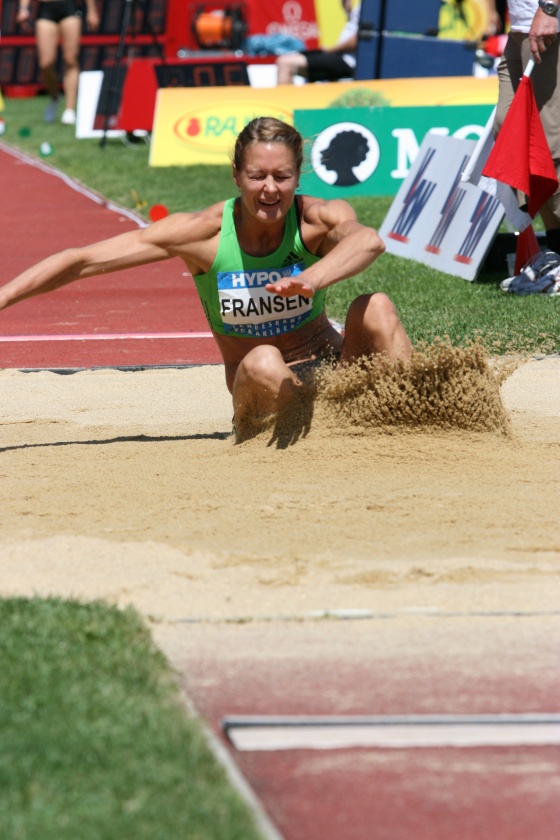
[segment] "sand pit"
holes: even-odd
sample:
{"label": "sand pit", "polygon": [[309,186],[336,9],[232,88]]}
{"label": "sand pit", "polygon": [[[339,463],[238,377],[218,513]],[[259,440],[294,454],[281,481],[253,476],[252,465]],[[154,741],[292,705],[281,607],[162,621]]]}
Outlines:
{"label": "sand pit", "polygon": [[[291,441],[269,432],[236,446],[231,437],[231,405],[220,366],[128,372],[107,369],[65,374],[1,370],[0,443],[2,484],[1,595],[56,594],[84,599],[101,598],[118,605],[133,604],[153,624],[156,637],[169,638],[164,628],[186,620],[216,620],[282,616],[298,618],[316,611],[350,610],[401,611],[555,611],[559,604],[560,536],[558,525],[559,482],[560,358],[524,360],[495,390],[505,421],[496,416],[486,429],[475,422],[466,428],[369,426],[339,407],[327,422],[318,408]],[[489,403],[488,371],[468,374],[480,378],[479,404]]]}

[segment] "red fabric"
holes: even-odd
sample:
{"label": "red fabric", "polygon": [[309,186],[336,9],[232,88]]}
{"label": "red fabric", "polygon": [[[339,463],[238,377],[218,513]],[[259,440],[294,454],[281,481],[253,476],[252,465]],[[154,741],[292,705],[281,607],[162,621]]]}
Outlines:
{"label": "red fabric", "polygon": [[516,252],[516,258],[515,262],[514,275],[518,275],[528,261],[539,253],[540,247],[532,225],[528,225],[528,227],[523,231],[518,234]]}
{"label": "red fabric", "polygon": [[532,219],[541,207],[554,193],[558,187],[558,180],[535,100],[531,79],[527,76],[523,76],[503,124],[482,173],[484,175],[507,184],[529,196],[527,211]]}
{"label": "red fabric", "polygon": [[502,56],[508,37],[506,33],[489,37],[483,42],[484,51],[486,54],[496,58]]}

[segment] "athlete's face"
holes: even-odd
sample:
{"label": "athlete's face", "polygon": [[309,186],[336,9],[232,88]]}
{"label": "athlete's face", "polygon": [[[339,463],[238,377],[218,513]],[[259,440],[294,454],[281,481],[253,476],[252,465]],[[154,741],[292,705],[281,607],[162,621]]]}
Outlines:
{"label": "athlete's face", "polygon": [[251,146],[246,150],[243,168],[239,171],[234,169],[234,180],[241,193],[243,203],[252,215],[263,221],[278,221],[285,216],[293,202],[295,193],[299,180],[299,175],[292,151],[281,143],[259,143]]}

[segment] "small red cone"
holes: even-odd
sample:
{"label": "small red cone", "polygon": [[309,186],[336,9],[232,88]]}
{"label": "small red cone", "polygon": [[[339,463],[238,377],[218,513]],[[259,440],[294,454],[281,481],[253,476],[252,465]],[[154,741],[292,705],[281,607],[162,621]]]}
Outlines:
{"label": "small red cone", "polygon": [[514,274],[517,275],[521,272],[525,264],[534,256],[540,252],[540,248],[535,233],[530,223],[527,228],[518,234],[516,250],[516,256]]}
{"label": "small red cone", "polygon": [[162,204],[154,204],[149,210],[149,218],[154,222],[162,219],[169,215],[169,212],[166,206]]}

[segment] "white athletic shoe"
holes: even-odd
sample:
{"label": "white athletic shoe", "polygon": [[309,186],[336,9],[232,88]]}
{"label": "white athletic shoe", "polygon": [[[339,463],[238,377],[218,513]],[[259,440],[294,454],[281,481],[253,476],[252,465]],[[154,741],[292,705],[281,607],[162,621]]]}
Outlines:
{"label": "white athletic shoe", "polygon": [[66,108],[63,113],[61,119],[61,123],[65,125],[74,125],[76,122],[76,112],[70,108]]}
{"label": "white athletic shoe", "polygon": [[529,259],[519,274],[501,281],[500,287],[503,292],[510,292],[520,295],[525,295],[537,293],[541,293],[551,296],[560,296],[560,255],[553,251],[546,249]]}
{"label": "white athletic shoe", "polygon": [[47,123],[52,123],[56,118],[58,107],[58,99],[50,99],[45,109],[44,114],[44,121]]}

